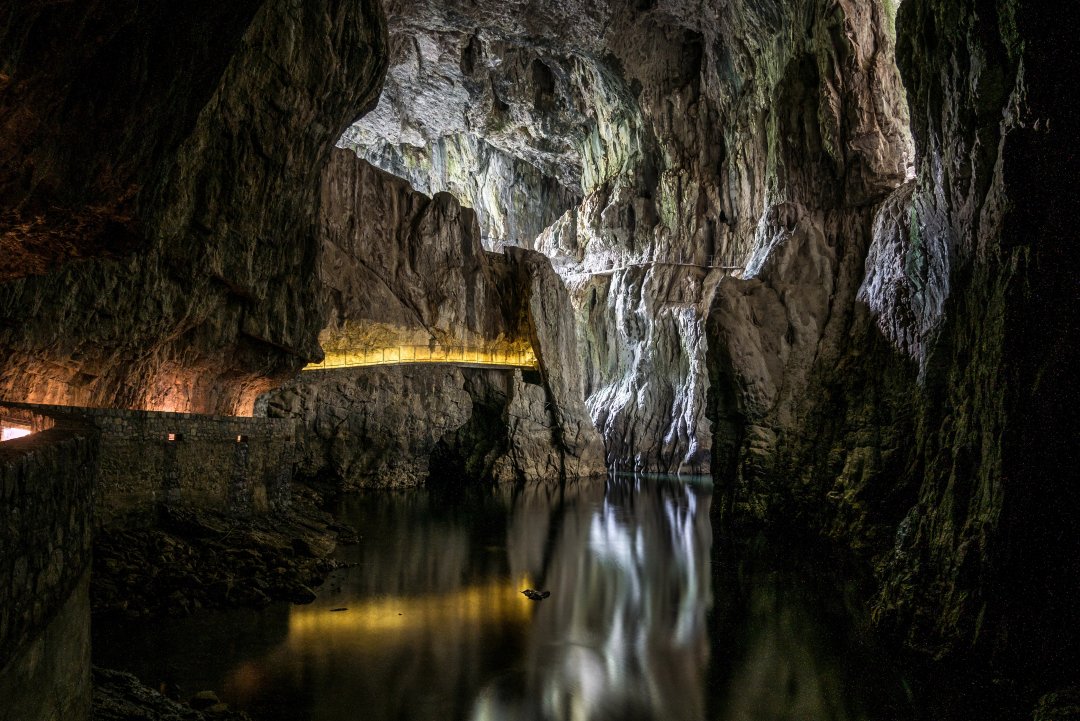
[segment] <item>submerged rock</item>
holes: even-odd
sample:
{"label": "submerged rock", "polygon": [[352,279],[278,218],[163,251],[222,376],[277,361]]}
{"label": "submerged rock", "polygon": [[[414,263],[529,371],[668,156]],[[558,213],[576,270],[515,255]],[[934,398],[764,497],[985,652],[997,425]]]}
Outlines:
{"label": "submerged rock", "polygon": [[550,591],[537,591],[533,589],[524,589],[521,593],[526,596],[529,600],[540,601],[545,599],[551,596]]}

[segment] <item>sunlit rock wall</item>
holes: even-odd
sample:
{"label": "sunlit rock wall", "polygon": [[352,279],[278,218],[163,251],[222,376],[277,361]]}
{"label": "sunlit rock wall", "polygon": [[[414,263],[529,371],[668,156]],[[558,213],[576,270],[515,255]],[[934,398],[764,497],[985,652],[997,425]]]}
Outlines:
{"label": "sunlit rock wall", "polygon": [[378,3],[329,0],[300,4],[273,0],[216,5],[203,3],[178,11],[129,3],[74,6],[32,1],[5,15],[0,72],[0,237],[3,243],[0,296],[0,396],[15,400],[225,413],[249,412],[255,396],[320,354],[316,336],[324,324],[315,279],[318,250],[316,227],[320,173],[340,132],[375,102],[388,58],[384,19]]}
{"label": "sunlit rock wall", "polygon": [[506,243],[529,247],[537,236],[560,217],[566,210],[579,202],[579,193],[567,188],[526,161],[514,157],[473,135],[449,135],[419,146],[394,145],[357,124],[347,130],[339,145],[351,149],[374,165],[408,181],[415,190],[432,196],[439,192],[449,192],[476,213],[485,247],[492,249]]}

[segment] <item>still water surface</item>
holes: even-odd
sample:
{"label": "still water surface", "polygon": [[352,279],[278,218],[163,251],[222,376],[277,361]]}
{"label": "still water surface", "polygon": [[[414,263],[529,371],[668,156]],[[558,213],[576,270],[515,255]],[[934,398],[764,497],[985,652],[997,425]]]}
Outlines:
{"label": "still water surface", "polygon": [[[901,681],[853,640],[842,593],[820,580],[829,574],[800,563],[781,565],[723,558],[713,550],[709,484],[626,478],[615,478],[560,487],[531,487],[452,502],[421,491],[365,494],[349,498],[340,509],[341,517],[361,531],[361,543],[339,550],[349,567],[334,573],[311,605],[210,613],[187,619],[104,624],[95,628],[95,663],[131,671],[151,686],[167,679],[189,693],[208,688],[258,721],[704,721],[836,720],[907,717]],[[519,592],[526,587],[551,591],[551,597],[534,603]]]}

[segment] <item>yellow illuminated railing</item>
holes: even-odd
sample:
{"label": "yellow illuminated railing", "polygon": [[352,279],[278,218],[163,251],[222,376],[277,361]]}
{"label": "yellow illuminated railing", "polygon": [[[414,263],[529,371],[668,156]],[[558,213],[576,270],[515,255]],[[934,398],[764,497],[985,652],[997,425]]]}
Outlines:
{"label": "yellow illuminated railing", "polygon": [[404,345],[399,346],[352,352],[331,351],[326,353],[324,361],[306,365],[304,371],[370,366],[428,363],[534,368],[539,366],[536,356],[531,348],[491,348],[462,346]]}

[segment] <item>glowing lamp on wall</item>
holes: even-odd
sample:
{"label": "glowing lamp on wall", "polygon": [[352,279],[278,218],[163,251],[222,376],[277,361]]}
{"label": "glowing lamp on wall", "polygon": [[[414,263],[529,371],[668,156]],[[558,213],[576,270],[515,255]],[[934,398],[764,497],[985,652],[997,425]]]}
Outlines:
{"label": "glowing lamp on wall", "polygon": [[18,438],[27,436],[32,434],[32,430],[30,428],[22,427],[4,427],[0,432],[0,442],[12,440]]}

